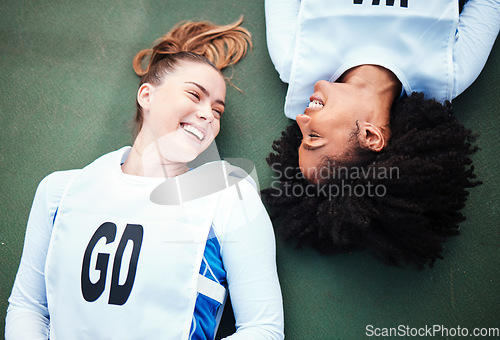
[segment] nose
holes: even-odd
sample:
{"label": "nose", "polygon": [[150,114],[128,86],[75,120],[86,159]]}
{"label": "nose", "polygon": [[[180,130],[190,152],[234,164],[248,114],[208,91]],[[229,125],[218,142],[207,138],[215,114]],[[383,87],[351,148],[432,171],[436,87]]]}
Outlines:
{"label": "nose", "polygon": [[197,112],[197,117],[200,119],[205,120],[209,123],[211,123],[215,118],[214,113],[213,115],[212,108],[210,107],[202,107],[204,108],[200,108]]}
{"label": "nose", "polygon": [[323,87],[326,87],[332,85],[332,83],[328,81],[324,80],[319,80],[321,81],[316,82],[314,86],[314,89],[315,91]]}
{"label": "nose", "polygon": [[296,116],[296,121],[300,128],[302,129],[308,124],[311,119],[311,117],[305,114],[300,114]]}

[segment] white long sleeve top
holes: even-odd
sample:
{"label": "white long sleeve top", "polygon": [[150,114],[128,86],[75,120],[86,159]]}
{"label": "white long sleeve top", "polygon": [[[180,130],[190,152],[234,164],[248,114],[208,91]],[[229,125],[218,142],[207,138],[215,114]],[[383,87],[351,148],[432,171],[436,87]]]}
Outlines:
{"label": "white long sleeve top", "polygon": [[423,92],[427,97],[442,101],[453,99],[465,90],[478,76],[485,64],[500,27],[500,0],[468,0],[459,16],[457,0],[436,1],[432,0],[398,0],[389,2],[365,0],[265,0],[268,50],[275,67],[283,81],[289,84],[285,105],[285,116],[293,119],[307,107],[314,83],[320,80],[336,81],[347,69],[364,64],[376,64],[390,69],[400,80],[406,93]]}
{"label": "white long sleeve top", "polygon": [[[137,267],[134,285],[128,301],[121,306],[107,306],[108,287],[96,301],[87,303],[83,300],[80,285],[81,260],[83,254],[78,253],[79,242],[86,246],[88,239],[69,244],[73,240],[64,236],[71,231],[73,218],[77,226],[81,214],[72,210],[80,204],[63,207],[68,188],[81,177],[82,170],[72,170],[53,173],[41,181],[36,192],[28,222],[22,259],[10,298],[6,321],[6,340],[55,338],[54,328],[70,334],[74,332],[71,327],[81,327],[88,334],[100,334],[112,326],[119,328],[120,339],[133,338],[143,325],[134,321],[140,316],[149,323],[157,317],[158,311],[139,308],[146,295],[151,292],[154,307],[174,308],[172,303],[155,297],[174,273],[170,272],[162,276],[162,271],[154,268],[157,260],[161,267],[165,258],[156,260],[150,257],[162,253],[165,241],[159,243],[161,248],[146,251],[149,244],[155,247],[155,237],[163,235],[151,228],[151,221],[162,216],[161,210],[175,211],[175,207],[164,207],[149,203],[139,203],[150,199],[149,193],[161,183],[161,179],[140,177],[122,174],[120,165],[127,157],[130,148],[124,148],[104,156],[110,160],[112,169],[94,166],[95,176],[100,177],[108,176],[109,185],[96,187],[95,201],[109,203],[109,210],[115,212],[103,217],[108,221],[120,221],[120,217],[133,218],[133,223],[144,225],[144,239]],[[251,181],[241,180],[238,185],[229,187],[216,195],[215,211],[211,225],[220,245],[220,254],[236,321],[236,332],[227,339],[283,339],[283,307],[275,260],[275,241],[271,222]],[[115,242],[96,244],[94,253],[115,253],[106,248],[118,243],[120,236],[120,223],[116,223],[119,229]],[[141,279],[146,273],[158,278],[152,282],[146,281],[139,299],[134,299],[134,295],[140,287]],[[189,225],[192,217],[206,209],[208,200],[183,221],[177,223]],[[123,201],[111,202],[105,195],[106,190],[114,190]],[[61,213],[71,222],[69,228],[53,227],[56,220],[61,224]],[[98,308],[86,313],[86,305],[101,303],[107,312],[103,312]],[[128,312],[117,318],[110,318],[109,314],[125,307],[129,308]],[[52,324],[54,320],[66,319],[75,320],[69,324]],[[147,208],[146,214],[133,212],[136,205]],[[95,325],[79,320],[67,315],[81,315],[82,320],[95,320]],[[159,221],[169,226],[169,219],[164,216]],[[188,323],[182,332],[188,330],[192,318],[188,315]],[[75,281],[74,287],[66,289],[64,285]],[[200,271],[200,263],[196,261],[194,271]],[[95,283],[97,270],[89,276]],[[79,310],[73,311],[73,306],[84,306]],[[116,217],[116,211],[123,211],[122,216]],[[58,279],[63,281],[63,286],[57,286]],[[198,295],[206,293],[198,287]],[[72,263],[78,263],[77,269],[72,268]],[[189,286],[192,282],[188,280],[186,288],[192,290]],[[110,273],[113,261],[111,260],[108,269]],[[91,215],[90,220],[101,217]],[[175,277],[185,275],[184,270]],[[66,278],[75,272],[74,278]],[[175,255],[171,262],[175,266]],[[90,227],[90,235],[95,231]],[[49,287],[59,287],[55,291]],[[123,285],[121,275],[119,284]]]}

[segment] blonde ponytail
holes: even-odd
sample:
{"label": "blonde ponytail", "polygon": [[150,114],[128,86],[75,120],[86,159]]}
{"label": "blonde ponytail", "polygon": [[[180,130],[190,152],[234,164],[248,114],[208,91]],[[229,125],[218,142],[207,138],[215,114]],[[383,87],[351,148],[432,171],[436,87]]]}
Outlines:
{"label": "blonde ponytail", "polygon": [[[133,61],[134,70],[138,76],[142,76],[146,75],[154,64],[165,57],[167,55],[182,52],[190,52],[207,58],[217,69],[221,70],[240,61],[245,55],[249,46],[252,47],[251,36],[248,30],[240,26],[243,20],[243,16],[241,16],[238,21],[228,25],[216,25],[210,22],[182,22],[178,24],[169,32],[156,41],[153,48],[140,51],[135,57]],[[143,69],[142,63],[147,60],[147,67]]]}

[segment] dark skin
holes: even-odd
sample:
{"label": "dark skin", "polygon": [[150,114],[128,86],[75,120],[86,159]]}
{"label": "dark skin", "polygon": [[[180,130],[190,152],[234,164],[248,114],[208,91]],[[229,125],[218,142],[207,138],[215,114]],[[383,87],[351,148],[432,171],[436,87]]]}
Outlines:
{"label": "dark skin", "polygon": [[361,65],[348,70],[335,82],[319,81],[314,85],[314,93],[310,98],[311,103],[304,113],[297,116],[296,120],[302,133],[303,137],[299,150],[299,165],[304,176],[312,181],[317,181],[319,166],[324,158],[342,159],[346,151],[352,147],[352,133],[360,128],[356,138],[360,146],[378,152],[386,146],[390,137],[390,131],[387,127],[389,120],[390,109],[395,99],[399,97],[402,85],[395,75],[388,69],[375,65]]}

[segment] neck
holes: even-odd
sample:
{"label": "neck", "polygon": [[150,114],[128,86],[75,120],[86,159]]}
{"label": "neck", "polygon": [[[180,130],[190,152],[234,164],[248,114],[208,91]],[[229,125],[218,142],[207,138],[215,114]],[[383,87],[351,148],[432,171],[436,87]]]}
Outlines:
{"label": "neck", "polygon": [[164,159],[157,143],[153,142],[145,143],[140,133],[136,139],[129,155],[125,162],[122,165],[122,171],[127,174],[138,176],[151,177],[160,177],[164,178],[177,176],[187,172],[189,168],[186,163],[170,162]]}
{"label": "neck", "polygon": [[358,88],[364,99],[370,106],[372,110],[369,118],[370,122],[378,126],[384,126],[388,125],[392,105],[394,101],[401,93],[401,83],[394,73],[383,67],[376,65],[361,65],[348,70],[339,78],[338,82],[348,83]]}
{"label": "neck", "polygon": [[339,82],[350,83],[370,92],[379,98],[386,109],[390,110],[390,108],[395,99],[399,97],[403,86],[393,72],[383,67],[376,65],[361,65],[348,70],[344,73],[339,80]]}

